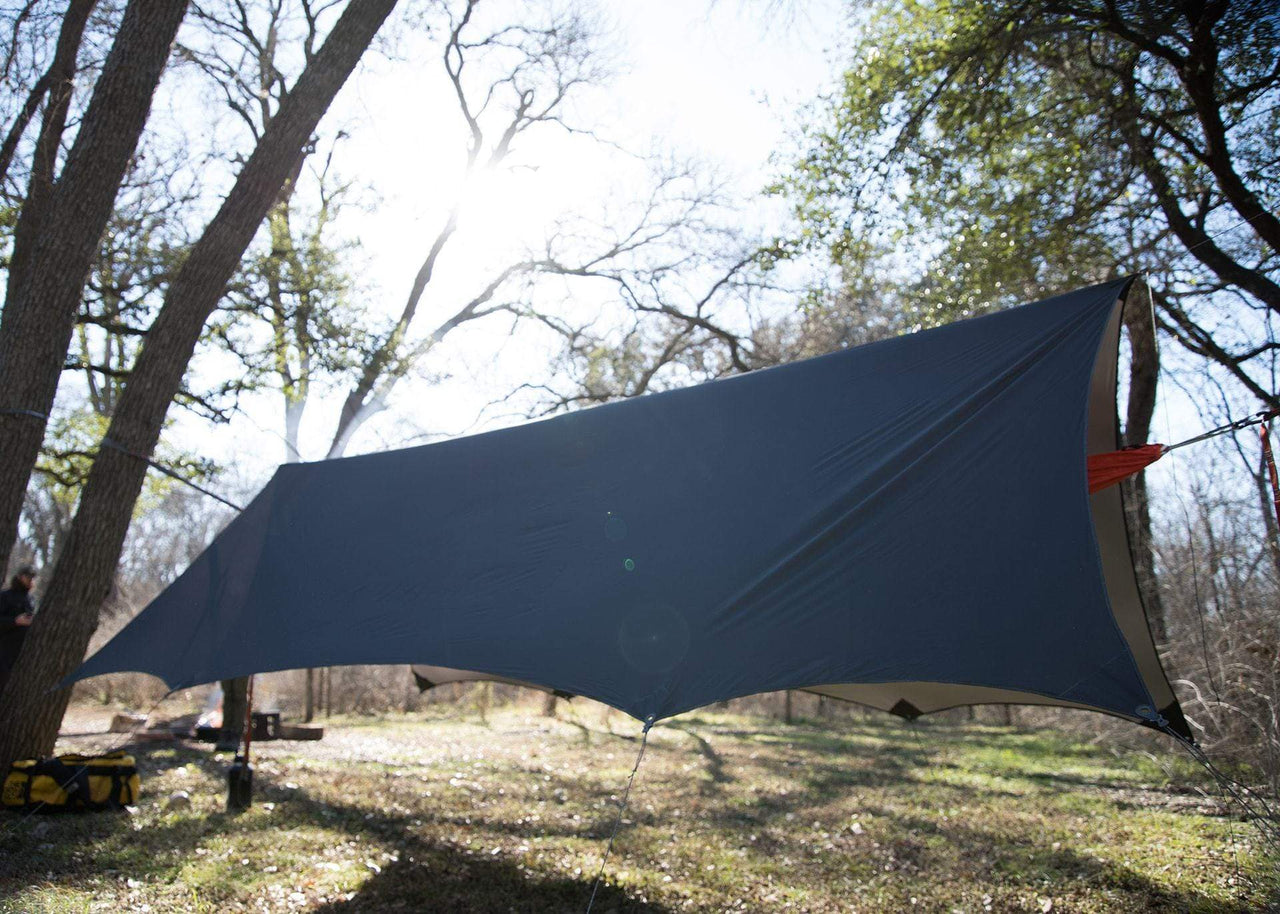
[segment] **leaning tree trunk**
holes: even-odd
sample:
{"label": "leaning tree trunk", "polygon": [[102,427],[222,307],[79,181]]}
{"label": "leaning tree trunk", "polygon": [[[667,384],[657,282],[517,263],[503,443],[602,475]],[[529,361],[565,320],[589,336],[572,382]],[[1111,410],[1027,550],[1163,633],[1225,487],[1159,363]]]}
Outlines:
{"label": "leaning tree trunk", "polygon": [[70,342],[88,270],[149,113],[151,102],[175,35],[187,7],[187,0],[136,0],[130,1],[65,165],[39,218],[29,222],[32,238],[20,231],[14,241],[15,253],[22,252],[25,266],[14,273],[0,324],[0,570],[5,567],[14,542],[26,487],[44,436],[46,418],[52,406]]}
{"label": "leaning tree trunk", "polygon": [[150,330],[85,485],[74,523],[8,686],[0,701],[0,771],[16,758],[50,753],[70,694],[68,689],[48,694],[82,660],[112,578],[148,464],[139,456],[153,453],[168,406],[174,398],[208,316],[223,296],[227,283],[321,117],[394,6],[397,0],[351,0],[326,40],[281,105],[223,203],[170,285],[160,312]]}
{"label": "leaning tree trunk", "polygon": [[[1129,334],[1131,353],[1127,409],[1123,443],[1127,446],[1148,443],[1156,401],[1159,372],[1159,359],[1152,311],[1134,300],[1138,296],[1135,289],[1124,312],[1125,324]],[[1146,608],[1152,636],[1158,645],[1167,641],[1167,628],[1163,603],[1155,574],[1149,502],[1144,473],[1139,473],[1122,484],[1136,577]]]}

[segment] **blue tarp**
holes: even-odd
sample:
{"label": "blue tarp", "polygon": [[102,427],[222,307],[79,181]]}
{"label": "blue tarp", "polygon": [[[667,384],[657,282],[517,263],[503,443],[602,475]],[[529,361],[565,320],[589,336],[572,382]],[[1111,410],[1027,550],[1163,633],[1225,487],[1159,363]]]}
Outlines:
{"label": "blue tarp", "polygon": [[[74,675],[78,678],[125,670],[153,673],[174,689],[254,672],[348,664],[422,663],[491,674],[595,698],[648,721],[733,697],[786,688],[811,688],[857,699],[908,714],[989,699],[1083,706],[1151,724],[1163,713],[1183,727],[1147,633],[1117,618],[1085,482],[1091,423],[1114,438],[1114,370],[1095,372],[1098,360],[1114,360],[1120,301],[1128,284],[1122,280],[994,314],[797,363],[469,437],[365,456],[285,466],[186,572]],[[1110,378],[1109,409],[1098,408],[1097,377]]]}

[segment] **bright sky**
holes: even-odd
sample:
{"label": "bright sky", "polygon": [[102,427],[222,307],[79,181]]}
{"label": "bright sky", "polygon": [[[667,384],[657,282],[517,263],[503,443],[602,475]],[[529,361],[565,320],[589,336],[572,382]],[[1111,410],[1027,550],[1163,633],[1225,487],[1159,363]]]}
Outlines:
{"label": "bright sky", "polygon": [[[796,125],[800,110],[829,85],[836,68],[832,46],[844,25],[843,3],[820,0],[780,14],[765,0],[702,2],[602,0],[593,7],[605,29],[617,74],[609,83],[580,97],[572,122],[628,150],[693,158],[717,173],[743,202],[743,226],[767,234],[781,226],[782,212],[759,195],[771,174],[769,161]],[[374,57],[353,78],[324,126],[350,132],[337,157],[337,173],[351,182],[362,208],[346,214],[362,246],[360,292],[369,307],[389,316],[401,308],[414,274],[456,193],[465,143],[461,119],[440,63],[438,44],[422,40],[399,42],[390,57]],[[562,210],[594,212],[644,191],[645,174],[634,159],[594,140],[550,128],[524,139],[515,160],[536,167],[494,176],[467,189],[468,209],[421,307],[416,328],[427,332],[484,284],[522,241],[541,238],[551,220]],[[461,434],[520,420],[511,410],[485,408],[523,382],[542,380],[547,372],[547,342],[530,333],[508,338],[508,323],[500,318],[463,326],[426,360],[422,376],[401,385],[392,409],[367,424],[348,453],[402,446],[432,436]],[[285,457],[280,397],[272,392],[243,399],[245,413],[228,428],[211,428],[176,409],[170,440],[236,466],[239,479],[225,484],[255,490]],[[340,403],[341,391],[313,400],[302,431],[305,459],[322,458]],[[1165,437],[1183,438],[1201,424],[1182,396],[1166,384],[1157,423]],[[574,287],[584,309],[594,307],[592,290]],[[238,371],[229,359],[209,372]],[[502,17],[504,0],[491,0],[488,7]]]}
{"label": "bright sky", "polygon": [[[596,5],[618,74],[606,86],[582,95],[572,121],[631,151],[694,158],[713,171],[747,204],[741,219],[763,233],[778,229],[779,211],[759,198],[770,173],[769,158],[794,126],[798,107],[813,100],[830,79],[827,51],[841,21],[842,5],[834,0],[806,4],[804,10],[780,14],[763,2],[680,3],[675,0],[639,3],[611,0]],[[400,309],[413,276],[451,201],[465,148],[461,120],[442,70],[436,44],[401,41],[390,59],[375,60],[352,79],[325,126],[342,125],[350,134],[335,162],[342,178],[353,181],[365,211],[350,213],[363,249],[361,288],[369,305],[389,315]],[[541,236],[558,210],[594,212],[644,190],[645,173],[635,160],[591,139],[548,128],[526,138],[516,157],[537,170],[521,169],[467,189],[469,208],[423,303],[417,329],[427,331],[474,293],[504,260],[493,251]],[[427,371],[449,377],[403,385],[393,410],[371,422],[350,449],[356,452],[401,444],[421,433],[450,434],[477,430],[476,421],[487,403],[545,371],[545,352],[530,338],[506,339],[507,323],[498,319],[457,330],[431,358]],[[280,400],[273,395],[245,399],[246,416],[227,429],[200,430],[203,448],[235,456],[251,478],[263,478],[284,456]],[[339,397],[332,396],[311,408],[304,431],[304,454],[317,460],[331,435]],[[179,439],[192,422],[180,418]]]}

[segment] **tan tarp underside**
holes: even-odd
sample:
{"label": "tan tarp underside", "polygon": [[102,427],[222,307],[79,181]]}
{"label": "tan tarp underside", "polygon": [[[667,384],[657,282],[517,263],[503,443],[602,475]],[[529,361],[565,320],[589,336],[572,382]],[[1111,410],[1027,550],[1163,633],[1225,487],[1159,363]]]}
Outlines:
{"label": "tan tarp underside", "polygon": [[[1161,666],[1149,631],[1134,572],[1125,520],[1121,486],[1114,486],[1089,496],[1107,589],[1117,625],[1155,702],[1155,710],[1164,709],[1175,699]],[[810,686],[798,690],[844,699],[889,712],[903,700],[922,713],[975,704],[1017,704],[1062,706],[1096,710],[1088,706],[1027,692],[975,685],[932,682],[894,682],[886,683],[844,683]],[[1143,307],[1136,301],[1124,302],[1118,301],[1096,357],[1090,391],[1087,454],[1115,451],[1120,447],[1116,414],[1118,348],[1124,307]],[[495,681],[549,691],[546,687],[485,674],[432,666],[413,666],[414,671],[435,685],[464,681]]]}
{"label": "tan tarp underside", "polygon": [[[887,712],[904,699],[924,714],[952,707],[973,704],[1044,704],[1063,706],[1067,703],[1031,693],[977,686],[967,686],[929,682],[896,682],[864,684],[841,684],[808,688],[798,690],[855,702]],[[412,665],[413,672],[434,686],[458,682],[496,682],[520,686],[544,692],[552,691],[547,687],[499,676],[435,666]],[[1085,704],[1071,707],[1089,708]]]}
{"label": "tan tarp underside", "polygon": [[[1099,546],[1107,589],[1114,616],[1158,711],[1169,706],[1175,699],[1158,657],[1148,626],[1134,571],[1120,485],[1114,485],[1090,496],[1096,536]],[[1103,453],[1120,448],[1115,411],[1119,339],[1124,308],[1150,307],[1144,298],[1136,294],[1131,284],[1127,300],[1117,304],[1096,360],[1091,388],[1088,454]]]}
{"label": "tan tarp underside", "polygon": [[548,687],[504,677],[482,673],[435,666],[414,664],[410,667],[413,673],[427,681],[433,686],[437,686],[454,682],[488,681],[520,686],[541,691],[548,692],[553,691]]}
{"label": "tan tarp underside", "polygon": [[1074,707],[1093,710],[1090,706],[1065,702],[1033,693],[979,686],[929,682],[862,683],[812,687],[798,690],[854,702],[884,711],[891,711],[901,701],[906,701],[920,713],[925,714],[960,706],[986,704],[1033,704]]}

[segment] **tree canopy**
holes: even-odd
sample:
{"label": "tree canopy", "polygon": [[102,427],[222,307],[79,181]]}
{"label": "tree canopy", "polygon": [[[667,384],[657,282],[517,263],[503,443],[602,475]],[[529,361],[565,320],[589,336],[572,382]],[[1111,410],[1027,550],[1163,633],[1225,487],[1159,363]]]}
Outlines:
{"label": "tree canopy", "polygon": [[1253,396],[1274,406],[1272,320],[1280,311],[1280,222],[1275,215],[1280,169],[1274,138],[1280,131],[1280,20],[1267,2],[1126,2],[1122,0],[1000,0],[988,3],[906,0],[880,3],[854,14],[845,69],[835,91],[812,109],[800,138],[802,152],[774,189],[791,200],[801,228],[785,244],[787,252],[820,251],[839,269],[842,295],[857,300],[888,275],[914,304],[900,316],[901,329],[937,323],[1044,291],[1124,273],[1152,273],[1159,326],[1193,353],[1216,361]]}

